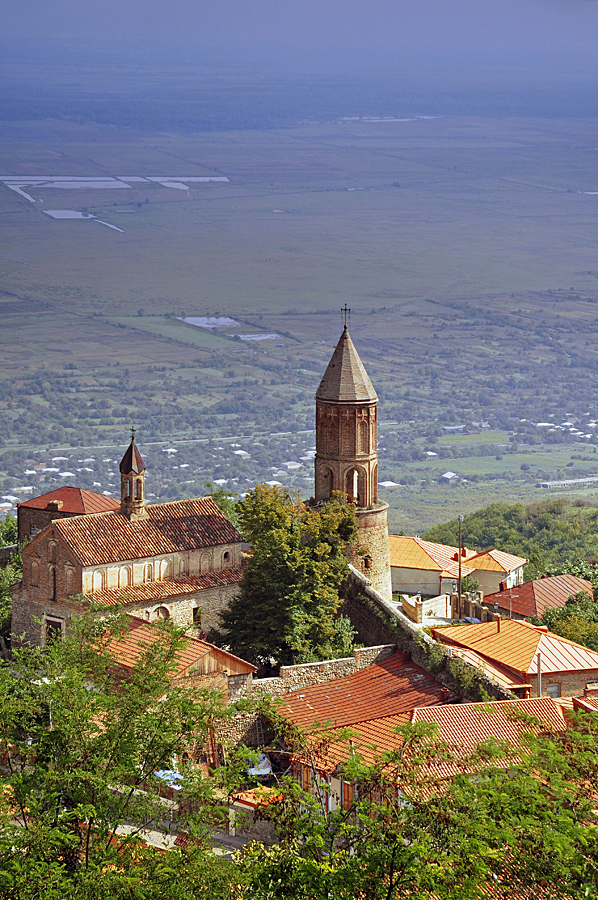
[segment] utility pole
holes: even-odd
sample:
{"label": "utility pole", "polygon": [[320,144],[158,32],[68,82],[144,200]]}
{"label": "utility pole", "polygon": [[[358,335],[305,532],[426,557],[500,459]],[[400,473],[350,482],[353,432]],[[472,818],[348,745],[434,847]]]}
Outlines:
{"label": "utility pole", "polygon": [[462,607],[462,532],[462,524],[464,516],[459,514],[458,519],[458,591],[458,595],[459,617],[461,617]]}

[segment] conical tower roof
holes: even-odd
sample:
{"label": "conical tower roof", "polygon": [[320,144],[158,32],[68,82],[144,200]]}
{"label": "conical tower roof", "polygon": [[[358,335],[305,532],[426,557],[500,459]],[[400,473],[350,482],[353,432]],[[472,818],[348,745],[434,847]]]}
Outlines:
{"label": "conical tower roof", "polygon": [[350,337],[347,327],[345,326],[316,394],[316,400],[336,402],[375,402],[378,398],[365,368],[358,354]]}
{"label": "conical tower roof", "polygon": [[122,459],[119,468],[121,474],[140,474],[146,469],[145,464],[135,443],[135,436],[132,434],[131,442]]}

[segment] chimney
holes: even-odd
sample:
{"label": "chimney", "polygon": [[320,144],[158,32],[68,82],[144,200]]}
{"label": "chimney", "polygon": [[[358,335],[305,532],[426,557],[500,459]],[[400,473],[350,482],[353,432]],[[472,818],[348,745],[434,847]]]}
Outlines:
{"label": "chimney", "polygon": [[448,700],[450,693],[449,689],[447,687],[443,686],[441,689],[441,698],[442,702],[446,702]]}
{"label": "chimney", "polygon": [[63,505],[63,501],[58,499],[54,499],[47,502],[46,509],[53,511],[58,511],[62,509]]}
{"label": "chimney", "polygon": [[500,633],[501,631],[501,617],[499,616],[496,621],[497,621],[497,633]]}

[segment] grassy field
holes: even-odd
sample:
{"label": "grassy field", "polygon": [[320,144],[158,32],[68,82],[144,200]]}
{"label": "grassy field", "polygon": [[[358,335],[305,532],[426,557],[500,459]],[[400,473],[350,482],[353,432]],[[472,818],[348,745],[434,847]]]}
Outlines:
{"label": "grassy field", "polygon": [[[271,476],[285,462],[301,459],[312,445],[313,395],[341,329],[340,306],[351,306],[351,333],[380,394],[381,479],[406,482],[386,492],[394,530],[416,531],[499,498],[531,500],[548,495],[535,482],[596,473],[595,439],[535,428],[535,423],[574,421],[583,433],[596,433],[588,423],[598,416],[598,268],[593,260],[598,197],[582,193],[597,189],[598,120],[440,118],[386,124],[299,125],[279,130],[173,135],[63,122],[5,123],[0,140],[0,175],[226,175],[231,183],[192,184],[188,192],[142,182],[118,191],[29,188],[34,205],[0,185],[0,217],[5,235],[0,255],[0,415],[3,419],[0,488],[7,495],[35,480],[35,490],[55,483],[24,476],[27,467],[61,447],[72,449],[73,466],[86,448],[121,447],[131,421],[138,425],[156,471],[155,496],[183,495],[220,476],[236,491]],[[179,322],[176,317],[227,314],[240,326],[214,332]],[[43,208],[84,210],[123,229],[122,234],[88,221],[50,219]],[[304,459],[300,471],[287,473],[283,482],[309,495],[311,464]],[[111,488],[107,470],[76,475],[83,486]],[[252,449],[249,460],[215,448],[227,440]],[[280,341],[241,342],[235,335],[262,332],[281,334]],[[466,480],[453,487],[439,484],[438,477],[450,469]],[[164,461],[163,446],[176,446],[188,462]],[[460,423],[472,434],[442,430]],[[595,497],[587,486],[574,494]]]}

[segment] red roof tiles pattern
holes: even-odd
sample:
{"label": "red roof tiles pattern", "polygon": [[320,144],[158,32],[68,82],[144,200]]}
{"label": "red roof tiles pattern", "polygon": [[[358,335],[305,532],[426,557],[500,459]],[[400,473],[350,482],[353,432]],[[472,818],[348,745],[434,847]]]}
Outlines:
{"label": "red roof tiles pattern", "polygon": [[181,579],[168,579],[140,584],[119,588],[107,589],[88,594],[89,599],[98,604],[109,606],[123,605],[148,601],[158,601],[181,596],[189,595],[215,587],[226,586],[238,583],[242,576],[242,569],[238,568]]}
{"label": "red roof tiles pattern", "polygon": [[491,594],[485,596],[485,603],[491,605],[498,601],[499,608],[513,611],[516,615],[541,617],[546,610],[564,606],[568,598],[582,591],[593,597],[593,588],[591,582],[573,575],[561,574],[527,582],[520,586]]}
{"label": "red roof tiles pattern", "polygon": [[45,494],[30,499],[19,504],[21,508],[46,509],[48,502],[57,500],[63,502],[59,512],[78,515],[108,512],[120,509],[120,503],[112,498],[105,495],[75,487],[65,486]]}
{"label": "red roof tiles pattern", "polygon": [[146,506],[148,517],[139,521],[131,521],[119,512],[106,513],[99,515],[60,519],[53,522],[52,526],[72,550],[82,565],[87,566],[151,557],[157,555],[225,544],[242,542],[242,537],[221,511],[211,497],[205,497]]}
{"label": "red roof tiles pattern", "polygon": [[284,705],[281,712],[298,726],[307,727],[316,722],[323,724],[329,722],[332,727],[352,726],[373,719],[404,714],[418,706],[435,705],[454,696],[450,694],[426,672],[408,660],[407,655],[399,652],[381,662],[377,662],[351,675],[320,684],[296,690],[284,696]]}

